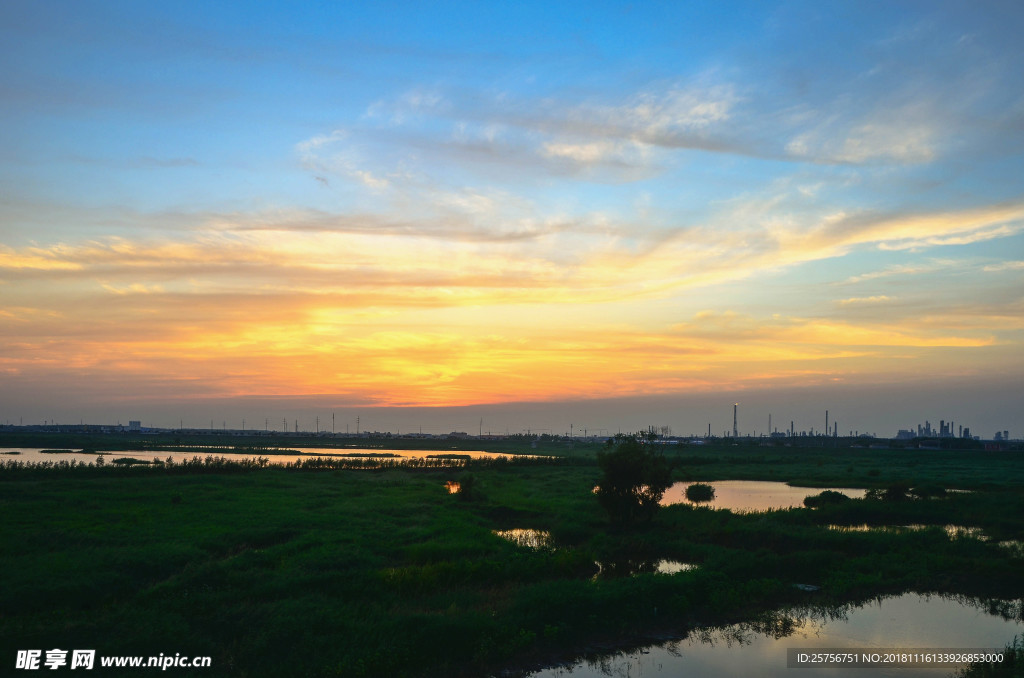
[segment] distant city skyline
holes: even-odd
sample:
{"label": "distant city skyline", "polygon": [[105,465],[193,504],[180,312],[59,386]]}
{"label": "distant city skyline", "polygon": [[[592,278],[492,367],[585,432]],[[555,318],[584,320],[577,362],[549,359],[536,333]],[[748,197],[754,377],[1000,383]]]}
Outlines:
{"label": "distant city skyline", "polygon": [[[806,389],[738,393],[710,398],[704,394],[563,402],[499,403],[460,407],[400,408],[345,406],[323,407],[319,397],[279,399],[257,398],[243,400],[184,400],[168,408],[164,403],[126,402],[114,410],[105,405],[81,409],[76,413],[52,406],[47,414],[27,417],[12,410],[0,412],[0,424],[80,423],[113,424],[139,420],[144,427],[209,429],[211,420],[214,428],[242,429],[244,419],[249,430],[283,430],[282,419],[291,431],[297,419],[301,431],[313,431],[318,416],[321,430],[330,431],[333,418],[336,432],[352,432],[361,431],[445,433],[459,431],[475,434],[482,428],[484,433],[569,433],[571,427],[580,436],[584,431],[613,433],[645,430],[650,426],[670,426],[674,435],[705,435],[710,425],[713,436],[732,435],[733,403],[738,402],[737,426],[740,435],[767,434],[770,415],[778,432],[788,431],[791,421],[797,431],[824,432],[826,410],[830,413],[830,424],[838,423],[841,437],[858,431],[892,439],[901,430],[930,422],[936,432],[942,420],[969,427],[972,435],[991,440],[995,432],[1009,430],[1013,438],[1024,433],[1020,413],[1012,398],[1020,387],[1012,379],[988,384],[971,400],[967,387],[946,392],[937,387],[921,389],[919,384],[889,386],[872,400],[857,392],[842,392],[831,389]],[[1002,405],[991,407],[980,398],[1003,394]]]}
{"label": "distant city skyline", "polygon": [[666,426],[688,433],[731,431],[735,401],[740,432],[767,431],[769,418],[822,430],[828,408],[844,430],[891,434],[926,420],[955,419],[982,436],[1024,430],[1024,9],[1020,3],[513,3],[58,3],[11,0],[0,8],[0,420],[142,420],[160,426],[360,412],[381,429],[420,425],[474,431],[481,416],[496,429]]}

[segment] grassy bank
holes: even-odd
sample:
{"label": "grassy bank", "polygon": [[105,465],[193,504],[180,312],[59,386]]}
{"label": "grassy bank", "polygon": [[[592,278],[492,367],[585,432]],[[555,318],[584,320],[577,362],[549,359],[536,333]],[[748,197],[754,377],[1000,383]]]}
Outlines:
{"label": "grassy bank", "polygon": [[[0,473],[4,585],[0,592],[0,657],[12,661],[17,648],[96,648],[100,654],[211,655],[214,667],[175,675],[242,676],[475,675],[659,634],[681,632],[695,624],[746,619],[785,602],[839,601],[910,589],[1007,598],[1024,592],[1024,567],[1019,552],[996,544],[998,539],[1024,539],[1024,496],[1017,457],[951,452],[895,455],[890,451],[731,450],[674,451],[677,478],[700,480],[750,478],[883,487],[894,481],[978,490],[937,499],[894,502],[857,500],[827,507],[745,515],[685,506],[665,507],[649,527],[612,531],[591,492],[599,473],[584,454],[567,463],[462,464],[447,468],[424,466],[370,470],[319,468],[168,469],[164,468],[69,469],[45,473]],[[952,538],[940,527],[910,531],[837,532],[828,525],[952,525],[981,527],[992,539]],[[493,534],[513,527],[549,531],[555,548],[525,549]],[[648,564],[660,558],[698,564],[700,568],[670,576],[654,574]],[[476,498],[468,501],[447,492],[445,482],[473,472]],[[821,590],[810,594],[792,584],[812,584]]]}

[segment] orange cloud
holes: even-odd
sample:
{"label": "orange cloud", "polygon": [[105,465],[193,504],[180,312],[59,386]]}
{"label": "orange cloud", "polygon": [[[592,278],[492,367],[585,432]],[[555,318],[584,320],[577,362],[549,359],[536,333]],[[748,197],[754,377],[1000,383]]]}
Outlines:
{"label": "orange cloud", "polygon": [[[120,377],[140,398],[157,391],[166,396],[217,393],[225,396],[337,394],[364,403],[447,405],[502,401],[586,398],[742,388],[767,383],[799,384],[840,378],[855,381],[889,373],[926,372],[944,364],[954,350],[961,364],[981,365],[1018,347],[1019,309],[995,305],[979,314],[895,308],[889,295],[851,297],[832,304],[823,296],[821,316],[756,318],[738,313],[698,313],[683,291],[702,287],[701,305],[729,304],[729,297],[715,297],[715,286],[835,254],[859,244],[985,234],[1024,216],[1024,206],[1005,205],[983,210],[896,219],[836,219],[811,231],[787,222],[719,231],[709,227],[667,232],[658,238],[636,238],[624,229],[547,230],[522,240],[491,240],[416,233],[312,230],[289,233],[271,224],[251,231],[241,227],[238,217],[222,218],[223,231],[204,227],[173,238],[90,240],[82,243],[0,249],[0,269],[6,304],[0,315],[0,369],[24,379],[59,378],[86,384]],[[852,320],[849,313],[867,305],[872,317]],[[694,317],[686,323],[674,322],[685,312]]]}

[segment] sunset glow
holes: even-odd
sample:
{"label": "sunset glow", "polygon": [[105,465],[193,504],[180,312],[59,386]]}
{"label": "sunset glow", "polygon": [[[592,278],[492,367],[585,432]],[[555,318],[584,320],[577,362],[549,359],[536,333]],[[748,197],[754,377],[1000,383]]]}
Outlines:
{"label": "sunset glow", "polygon": [[[244,10],[71,3],[55,18],[43,5],[15,2],[0,9],[4,64],[0,105],[0,361],[2,418],[124,419],[142,409],[151,425],[177,425],[186,401],[204,402],[189,416],[282,418],[250,399],[296,400],[296,408],[441,407],[623,399],[623,422],[644,420],[643,404],[630,409],[629,398],[703,395],[731,419],[731,393],[855,387],[869,417],[872,390],[948,377],[970,394],[994,382],[1024,382],[1024,91],[1020,9],[1011,4],[986,12],[961,4],[877,6],[764,3],[738,5],[730,18],[710,17],[691,6],[578,9],[452,7],[445,11],[379,6],[328,9]],[[680,415],[671,425],[703,431],[705,418]],[[818,389],[799,407],[817,407]]]}

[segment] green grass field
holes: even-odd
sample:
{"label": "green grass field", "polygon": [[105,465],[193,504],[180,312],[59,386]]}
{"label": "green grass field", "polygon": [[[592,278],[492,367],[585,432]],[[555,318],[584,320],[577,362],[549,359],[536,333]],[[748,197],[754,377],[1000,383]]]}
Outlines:
{"label": "green grass field", "polygon": [[[599,476],[592,447],[576,446],[564,463],[471,464],[476,496],[468,501],[447,492],[445,481],[458,480],[467,468],[360,470],[106,468],[38,471],[0,469],[0,572],[0,660],[12,667],[16,649],[93,648],[104,655],[210,655],[212,669],[168,669],[177,676],[469,676],[530,665],[711,623],[743,620],[788,602],[837,602],[904,590],[951,592],[991,597],[1019,597],[1024,589],[1022,552],[994,542],[1024,539],[1024,459],[1019,453],[941,452],[734,447],[667,450],[680,480],[758,479],[883,488],[898,484],[975,490],[936,499],[896,501],[857,500],[835,505],[746,515],[685,506],[664,507],[649,526],[613,530],[591,492]],[[963,525],[981,528],[991,539],[951,538],[939,527],[908,532],[843,532],[827,529],[827,525]],[[493,531],[525,527],[550,532],[554,548],[530,549],[502,540]],[[701,565],[698,569],[669,576],[636,565],[662,558]],[[153,670],[118,669],[110,675],[153,675]],[[597,561],[605,573],[641,570],[640,574],[597,577]],[[821,586],[815,594],[798,590],[797,583]]]}

